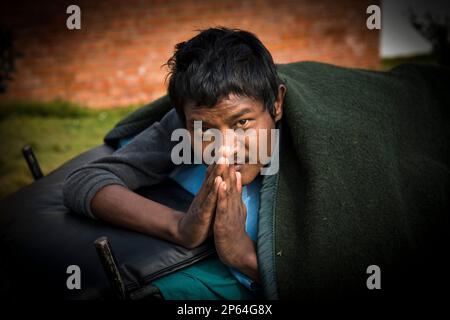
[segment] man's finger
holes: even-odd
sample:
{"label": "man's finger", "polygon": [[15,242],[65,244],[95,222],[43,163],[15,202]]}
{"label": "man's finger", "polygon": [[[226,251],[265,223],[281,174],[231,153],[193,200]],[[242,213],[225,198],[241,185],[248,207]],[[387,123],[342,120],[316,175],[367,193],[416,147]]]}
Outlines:
{"label": "man's finger", "polygon": [[225,163],[225,158],[221,158],[223,159],[219,159],[219,161],[215,166],[214,170],[214,174],[217,176],[221,176],[225,170],[227,165]]}
{"label": "man's finger", "polygon": [[215,169],[216,163],[212,162],[214,163],[212,163],[209,165],[208,165],[206,173],[206,175],[208,175]]}
{"label": "man's finger", "polygon": [[209,165],[206,172],[205,177],[206,177],[205,181],[207,181],[212,175],[212,179],[213,181],[216,175],[215,176],[216,167],[217,169],[217,164],[213,163],[214,164]]}
{"label": "man's finger", "polygon": [[242,180],[241,173],[238,171],[236,171],[236,184],[237,190],[240,195],[242,194]]}
{"label": "man's finger", "polygon": [[203,204],[204,211],[211,211],[215,209],[217,200],[218,192],[219,187],[222,182],[222,181],[221,177],[217,177],[214,181],[214,185],[213,186],[209,191]]}
{"label": "man's finger", "polygon": [[212,189],[214,189],[213,186],[215,179],[216,175],[215,177],[213,174],[208,175],[209,174],[206,175],[201,187],[196,196],[198,198],[200,198],[205,199],[209,194]]}
{"label": "man's finger", "polygon": [[[219,174],[216,174],[218,165],[214,163],[210,165],[209,165],[207,170],[206,172],[205,179],[203,183],[200,191],[199,194],[203,194],[206,196],[207,193],[213,188],[215,179]],[[205,189],[206,193],[201,192]]]}
{"label": "man's finger", "polygon": [[233,192],[237,190],[236,181],[236,172],[234,164],[231,164],[229,167],[229,184],[228,184],[230,188],[229,192]]}
{"label": "man's finger", "polygon": [[230,175],[229,170],[228,159],[225,158],[226,163],[224,169],[223,173],[222,174],[224,182],[226,182],[227,186],[227,188],[230,183]]}
{"label": "man's finger", "polygon": [[226,213],[227,209],[227,199],[226,192],[227,186],[226,182],[222,181],[218,189],[218,195],[217,206],[216,211],[218,215],[220,215]]}

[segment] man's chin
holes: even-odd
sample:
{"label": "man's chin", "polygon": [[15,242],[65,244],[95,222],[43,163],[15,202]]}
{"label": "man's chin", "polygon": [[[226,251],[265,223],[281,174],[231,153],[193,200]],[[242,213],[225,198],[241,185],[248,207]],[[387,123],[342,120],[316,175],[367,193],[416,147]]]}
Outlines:
{"label": "man's chin", "polygon": [[258,165],[255,165],[246,164],[242,165],[237,165],[235,169],[241,173],[241,177],[242,185],[246,185],[251,183],[260,173],[260,168],[262,168]]}

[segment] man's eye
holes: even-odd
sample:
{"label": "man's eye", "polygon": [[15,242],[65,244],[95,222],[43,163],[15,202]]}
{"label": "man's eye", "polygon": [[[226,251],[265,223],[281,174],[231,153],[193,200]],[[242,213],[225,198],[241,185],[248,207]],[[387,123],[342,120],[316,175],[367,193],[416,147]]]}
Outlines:
{"label": "man's eye", "polygon": [[240,126],[245,126],[248,122],[250,120],[246,119],[242,119],[240,120],[236,123]]}

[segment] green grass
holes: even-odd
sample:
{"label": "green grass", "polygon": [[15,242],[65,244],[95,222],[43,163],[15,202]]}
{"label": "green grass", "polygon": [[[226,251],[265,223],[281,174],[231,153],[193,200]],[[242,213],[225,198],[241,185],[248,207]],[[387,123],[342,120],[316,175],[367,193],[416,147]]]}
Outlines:
{"label": "green grass", "polygon": [[59,101],[49,103],[17,103],[0,105],[0,198],[5,196],[31,183],[33,180],[21,152],[23,146],[27,144],[32,146],[43,171],[44,175],[55,169],[68,160],[85,151],[102,143],[103,136],[123,117],[137,108],[136,106],[103,110],[94,110]]}
{"label": "green grass", "polygon": [[424,55],[419,55],[405,56],[393,58],[385,58],[381,59],[380,68],[380,70],[387,70],[391,69],[391,68],[404,63],[408,63],[431,64],[437,64],[436,58],[431,54],[422,54]]}

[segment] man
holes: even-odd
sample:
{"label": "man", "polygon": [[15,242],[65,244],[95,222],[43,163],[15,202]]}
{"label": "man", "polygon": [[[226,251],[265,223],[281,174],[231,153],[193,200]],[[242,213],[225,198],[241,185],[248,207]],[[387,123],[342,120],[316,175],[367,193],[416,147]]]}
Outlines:
{"label": "man", "polygon": [[[425,295],[439,300],[438,289],[445,274],[446,266],[435,253],[444,252],[448,229],[450,165],[449,161],[450,121],[449,69],[423,65],[404,65],[387,72],[354,69],[313,62],[300,62],[274,66],[271,56],[257,38],[246,32],[220,28],[206,30],[190,40],[177,45],[175,54],[168,62],[171,72],[167,98],[163,97],[122,121],[105,138],[105,143],[116,146],[118,140],[137,134],[131,142],[111,155],[77,170],[68,177],[64,189],[65,203],[71,209],[191,248],[201,243],[210,235],[214,238],[219,259],[203,261],[154,282],[166,298],[186,298],[198,291],[203,298],[251,298],[260,284],[267,299],[336,299],[413,298]],[[259,159],[256,164],[199,166],[175,167],[171,155],[176,143],[170,141],[173,130],[185,127],[195,137],[195,120],[201,120],[203,136],[213,129],[224,131],[280,129],[279,150],[279,169],[277,174],[259,177],[265,162]],[[196,196],[187,213],[180,213],[145,199],[130,191],[145,185],[158,183],[167,177],[174,179]],[[217,150],[219,157],[237,153],[242,149],[251,158],[251,140],[243,144],[226,143]],[[275,145],[271,139],[257,138],[256,145]],[[203,143],[203,151],[209,150],[210,143]]]}
{"label": "man", "polygon": [[[66,206],[75,211],[178,244],[187,248],[193,248],[204,242],[208,236],[213,235],[219,260],[209,260],[203,269],[221,270],[222,278],[230,278],[229,287],[237,287],[241,283],[251,290],[257,289],[260,278],[255,245],[259,195],[259,187],[253,187],[255,196],[245,205],[242,198],[243,186],[249,185],[257,179],[264,165],[258,155],[256,163],[234,164],[235,155],[242,152],[248,160],[262,143],[268,144],[270,157],[274,144],[270,134],[265,141],[259,134],[245,139],[244,143],[223,143],[220,152],[223,157],[208,166],[199,190],[194,190],[195,197],[187,213],[178,212],[141,196],[132,191],[142,186],[156,184],[174,172],[175,166],[170,156],[175,143],[171,139],[172,131],[181,128],[187,128],[194,142],[196,120],[201,122],[201,134],[210,129],[216,129],[225,136],[229,130],[253,131],[257,133],[275,129],[277,122],[281,119],[286,88],[280,79],[270,53],[254,35],[246,31],[223,28],[212,28],[203,31],[188,41],[177,44],[174,55],[169,59],[170,77],[168,92],[171,104],[176,109],[170,112],[158,123],[154,124],[112,155],[102,158],[74,171],[67,177],[64,187],[64,201]],[[175,275],[177,281],[170,281],[170,276],[155,282],[166,298],[185,298],[200,290],[193,286],[185,296],[177,293],[182,288],[173,285],[199,276],[198,270],[194,270],[184,278]],[[245,298],[252,297],[242,288],[225,292],[207,284],[209,288],[195,298]],[[197,175],[191,176],[188,181],[178,181],[189,190],[189,184],[203,175],[199,170]],[[202,141],[202,154],[214,142]],[[231,277],[219,264],[227,265],[235,278]],[[252,208],[250,223],[247,217],[247,205]],[[202,283],[214,283],[210,275]],[[193,164],[182,170],[196,170]],[[256,149],[249,148],[256,143]],[[191,269],[183,270],[185,275]]]}

